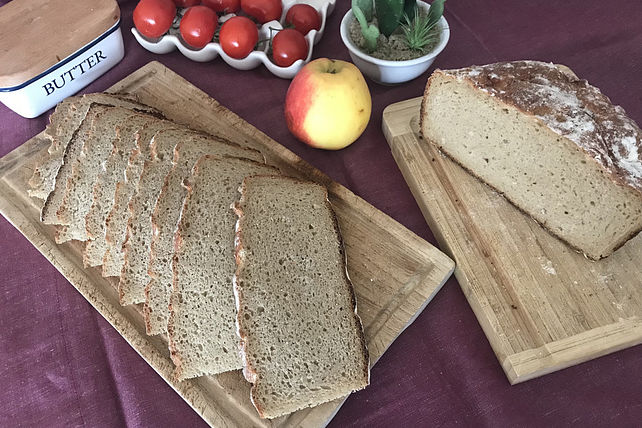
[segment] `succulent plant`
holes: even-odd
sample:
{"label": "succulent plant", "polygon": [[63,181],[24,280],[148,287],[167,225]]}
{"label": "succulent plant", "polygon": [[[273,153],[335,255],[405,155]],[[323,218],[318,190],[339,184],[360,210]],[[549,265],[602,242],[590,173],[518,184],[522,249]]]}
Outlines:
{"label": "succulent plant", "polygon": [[[418,10],[416,0],[352,0],[352,11],[360,26],[365,45],[363,48],[370,53],[377,48],[377,41],[381,33],[388,38],[401,26],[408,45],[411,49],[422,50],[436,38],[434,30],[443,13],[445,0],[434,0],[427,15],[421,15]],[[375,17],[377,25],[372,22]]]}

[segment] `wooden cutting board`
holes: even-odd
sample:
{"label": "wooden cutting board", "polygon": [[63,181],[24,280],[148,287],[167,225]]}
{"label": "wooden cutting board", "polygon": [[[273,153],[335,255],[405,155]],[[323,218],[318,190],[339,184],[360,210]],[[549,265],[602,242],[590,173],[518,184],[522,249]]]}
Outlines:
{"label": "wooden cutting board", "polygon": [[593,262],[571,250],[487,186],[481,183],[422,139],[418,134],[420,97],[387,106],[383,115],[383,129],[395,159],[440,245],[457,263],[455,274],[511,384],[521,382],[625,348],[642,343],[642,233],[610,257],[600,262]]}
{"label": "wooden cutting board", "polygon": [[[142,101],[159,109],[168,117],[178,122],[249,145],[261,151],[269,162],[292,176],[314,180],[327,187],[343,233],[347,253],[349,273],[353,281],[371,360],[372,366],[395,339],[418,315],[450,276],[454,267],[453,262],[440,251],[317,170],[231,112],[185,80],[159,63],[151,62],[114,86],[110,90],[137,94]],[[259,418],[249,399],[249,388],[240,371],[177,382],[171,378],[173,366],[169,357],[166,337],[147,337],[140,306],[121,307],[118,302],[117,281],[102,278],[98,269],[83,269],[80,242],[55,245],[53,228],[38,222],[38,203],[27,196],[27,182],[33,170],[35,160],[49,145],[40,135],[33,138],[0,160],[0,211],[82,294],[130,344],[203,418],[211,426],[314,427],[326,425],[345,400],[341,399],[270,421]]]}

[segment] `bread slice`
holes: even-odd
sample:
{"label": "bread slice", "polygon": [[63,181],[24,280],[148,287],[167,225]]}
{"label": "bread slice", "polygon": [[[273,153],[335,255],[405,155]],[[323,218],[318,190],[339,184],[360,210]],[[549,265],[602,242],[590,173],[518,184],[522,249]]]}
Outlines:
{"label": "bread slice", "polygon": [[85,217],[86,233],[88,239],[83,256],[83,262],[85,266],[97,266],[101,264],[106,250],[105,227],[107,217],[114,206],[116,187],[119,182],[123,182],[126,178],[125,173],[129,160],[133,153],[142,150],[139,145],[140,139],[139,131],[145,127],[157,121],[157,119],[151,119],[146,115],[136,115],[129,118],[126,123],[121,123],[116,127],[117,135],[112,151],[105,165],[105,171],[99,177],[93,187],[93,201],[89,210]]}
{"label": "bread slice", "polygon": [[160,134],[175,130],[180,134],[187,132],[185,128],[173,128],[179,126],[169,122],[164,121],[153,123],[144,127],[139,133],[139,140],[140,150],[132,153],[125,174],[126,179],[122,182],[117,183],[113,206],[105,222],[105,237],[106,249],[103,257],[102,276],[121,276],[124,260],[123,245],[126,238],[128,221],[130,216],[129,206],[132,200],[137,194],[145,163],[153,160],[157,161],[159,156],[166,160],[171,157],[172,151],[177,139],[157,138]]}
{"label": "bread slice", "polygon": [[[140,181],[137,195],[130,204],[130,217],[128,222],[127,235],[124,246],[124,264],[121,274],[119,288],[122,304],[140,303],[145,301],[145,287],[149,281],[148,271],[150,259],[150,247],[152,239],[152,214],[161,191],[165,178],[169,173],[174,165],[172,157],[167,156],[157,162],[151,161],[145,165]],[[175,141],[185,154],[202,151],[208,148],[221,155],[247,156],[262,160],[262,156],[259,152],[243,149],[239,146],[231,143],[219,141],[206,134],[180,132],[171,131],[158,134],[155,138]],[[178,215],[175,215],[172,230],[175,226]]]}
{"label": "bread slice", "polygon": [[88,237],[85,218],[91,207],[94,197],[93,189],[100,176],[105,172],[107,161],[115,146],[121,124],[131,123],[137,117],[146,121],[159,120],[151,116],[120,107],[107,107],[107,113],[94,121],[93,138],[88,139],[83,146],[80,154],[73,164],[71,176],[67,180],[66,189],[63,201],[57,213],[59,223],[66,226],[59,229],[56,234],[56,242],[60,243],[72,240],[86,241]]}
{"label": "bread slice", "polygon": [[243,181],[240,200],[234,207],[239,218],[236,228],[236,257],[237,269],[234,281],[238,332],[240,336],[245,378],[252,383],[251,399],[262,418],[272,418],[339,398],[369,385],[369,359],[352,285],[347,275],[345,254],[336,218],[328,199],[327,190],[319,185],[290,178],[274,176],[252,176]]}
{"label": "bread slice", "polygon": [[48,195],[54,188],[54,183],[58,170],[62,164],[63,155],[67,145],[71,139],[75,130],[79,127],[87,112],[91,103],[125,107],[160,116],[160,112],[153,108],[140,103],[136,96],[124,94],[93,93],[81,96],[69,97],[59,104],[50,117],[50,122],[45,131],[45,135],[51,139],[51,145],[36,166],[33,174],[28,183],[32,187],[28,191],[30,196],[42,199],[46,199]]}
{"label": "bread slice", "polygon": [[64,149],[65,142],[67,142],[86,114],[91,103],[101,104],[111,106],[116,106],[148,112],[155,114],[160,114],[157,110],[149,106],[140,103],[137,96],[132,94],[91,93],[83,95],[68,97],[56,106],[54,111],[49,118],[49,123],[44,132],[45,136],[51,139],[51,144],[47,152],[51,154],[57,153]]}
{"label": "bread slice", "polygon": [[238,340],[235,333],[235,312],[232,279],[235,270],[234,255],[234,226],[236,218],[230,207],[238,195],[237,190],[245,175],[261,173],[273,174],[279,172],[275,168],[245,159],[204,156],[196,163],[192,175],[186,183],[187,192],[175,238],[175,254],[173,260],[174,281],[170,301],[170,314],[168,326],[169,345],[172,359],[176,365],[175,376],[180,380],[207,374],[212,374],[242,368],[238,350]]}
{"label": "bread slice", "polygon": [[[87,108],[83,110],[81,114],[75,114],[76,110],[75,105],[82,102],[83,96],[73,96],[67,98],[58,104],[49,118],[49,123],[45,129],[44,136],[50,140],[50,145],[34,169],[34,173],[28,182],[30,188],[28,192],[31,196],[46,200],[47,195],[53,188],[53,182],[58,169],[62,163],[62,156],[66,145],[72,137],[73,132],[79,126],[89,107],[89,103],[86,104]],[[44,180],[50,176],[51,188],[45,189]],[[72,126],[68,127],[66,131],[63,129],[63,125],[70,122],[74,122]]]}
{"label": "bread slice", "polygon": [[90,105],[89,109],[82,122],[71,138],[65,149],[61,166],[58,170],[56,176],[53,190],[49,193],[41,210],[41,220],[46,224],[60,224],[57,213],[63,202],[66,189],[67,180],[72,176],[73,170],[73,164],[80,155],[82,148],[86,142],[92,138],[96,138],[99,136],[94,133],[94,126],[95,120],[108,111],[109,106],[102,105],[94,103]]}
{"label": "bread slice", "polygon": [[499,192],[555,235],[592,259],[600,259],[609,255],[642,229],[642,132],[620,107],[614,106],[598,89],[579,79],[566,68],[536,61],[518,61],[452,70],[436,70],[428,81],[422,105],[421,128],[423,136],[456,162]]}
{"label": "bread slice", "polygon": [[[119,288],[120,301],[122,305],[144,302],[145,298],[144,290],[149,278],[147,274],[149,263],[149,252],[152,232],[151,219],[152,212],[161,190],[165,177],[173,167],[172,160],[175,146],[180,142],[188,138],[188,130],[180,129],[158,132],[154,137],[154,150],[150,159],[145,161],[136,192],[128,205],[128,218],[125,239],[122,246],[122,255],[123,264],[120,275]],[[192,143],[201,145],[202,141],[197,141]]]}
{"label": "bread slice", "polygon": [[[126,265],[137,271],[136,277],[131,279],[139,283],[132,286],[139,288],[144,287],[145,301],[144,311],[147,333],[151,335],[165,333],[167,329],[169,295],[171,290],[172,282],[171,260],[174,252],[173,239],[186,191],[183,182],[188,179],[197,160],[205,154],[222,156],[226,155],[246,158],[260,162],[265,161],[260,152],[204,135],[200,135],[182,140],[175,148],[172,169],[164,179],[164,183],[152,213],[151,222],[153,233],[148,232],[144,242],[139,243],[141,252],[149,246],[149,265],[144,264],[148,257],[138,251],[126,250]],[[132,259],[129,255],[133,253],[136,257]],[[129,275],[128,270],[124,272]]]}

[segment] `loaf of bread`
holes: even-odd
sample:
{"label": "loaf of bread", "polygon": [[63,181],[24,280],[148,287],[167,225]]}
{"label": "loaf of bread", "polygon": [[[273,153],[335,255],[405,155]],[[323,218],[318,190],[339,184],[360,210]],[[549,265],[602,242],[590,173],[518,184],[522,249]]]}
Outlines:
{"label": "loaf of bread", "polygon": [[234,283],[238,333],[241,339],[244,375],[252,384],[251,399],[262,418],[272,418],[342,397],[369,384],[369,360],[360,319],[356,312],[356,302],[352,286],[347,274],[345,256],[337,221],[323,186],[286,177],[258,175],[246,178],[241,187],[241,200],[234,206],[237,214],[236,256],[237,268]]}
{"label": "loaf of bread", "polygon": [[567,67],[535,61],[516,61],[452,70],[436,70],[428,80],[421,108],[421,132],[426,141],[436,145],[442,152],[493,188],[555,235],[591,259],[600,259],[608,256],[642,230],[642,131],[619,106],[615,106],[596,88],[575,76]]}

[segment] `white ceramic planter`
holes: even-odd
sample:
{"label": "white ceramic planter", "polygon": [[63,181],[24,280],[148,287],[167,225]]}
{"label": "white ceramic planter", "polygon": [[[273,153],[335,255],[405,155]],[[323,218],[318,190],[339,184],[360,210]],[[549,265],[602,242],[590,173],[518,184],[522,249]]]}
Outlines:
{"label": "white ceramic planter", "polygon": [[[352,41],[349,34],[349,30],[350,24],[354,18],[351,10],[349,10],[341,21],[340,31],[342,40],[348,49],[351,58],[353,62],[364,74],[377,83],[392,85],[409,81],[423,74],[431,65],[439,53],[444,49],[448,42],[450,33],[448,24],[443,15],[437,25],[441,33],[440,43],[429,53],[421,57],[415,59],[403,61],[394,61],[384,60],[372,57],[360,50]],[[431,5],[418,0],[417,5],[423,8],[427,11]]]}
{"label": "white ceramic planter", "polygon": [[17,86],[0,88],[0,101],[5,105],[23,117],[30,118],[36,117],[54,106],[65,98],[76,93],[117,64],[124,56],[123,40],[119,21],[104,33],[86,45],[37,76]]}
{"label": "white ceramic planter", "polygon": [[[282,29],[286,14],[290,7],[297,3],[309,4],[317,10],[321,16],[321,27],[319,31],[312,30],[304,37],[308,43],[308,53],[305,60],[298,60],[288,67],[280,67],[273,62],[267,54],[269,47],[268,43],[261,43],[257,50],[253,51],[246,57],[242,59],[235,59],[228,56],[222,49],[219,43],[211,42],[201,49],[194,49],[188,46],[177,35],[167,34],[156,40],[151,40],[142,36],[135,28],[130,29],[140,45],[150,51],[157,54],[165,54],[178,49],[185,57],[198,62],[207,62],[215,59],[219,56],[229,65],[240,70],[250,70],[263,64],[271,72],[280,78],[292,79],[304,65],[311,60],[314,45],[321,39],[326,25],[328,15],[333,11],[336,0],[283,0],[283,13],[280,21],[271,21],[262,25],[259,29],[259,40],[267,40],[277,33],[270,33],[270,27],[277,29]],[[223,22],[235,15],[231,14],[220,17],[219,22]]]}

